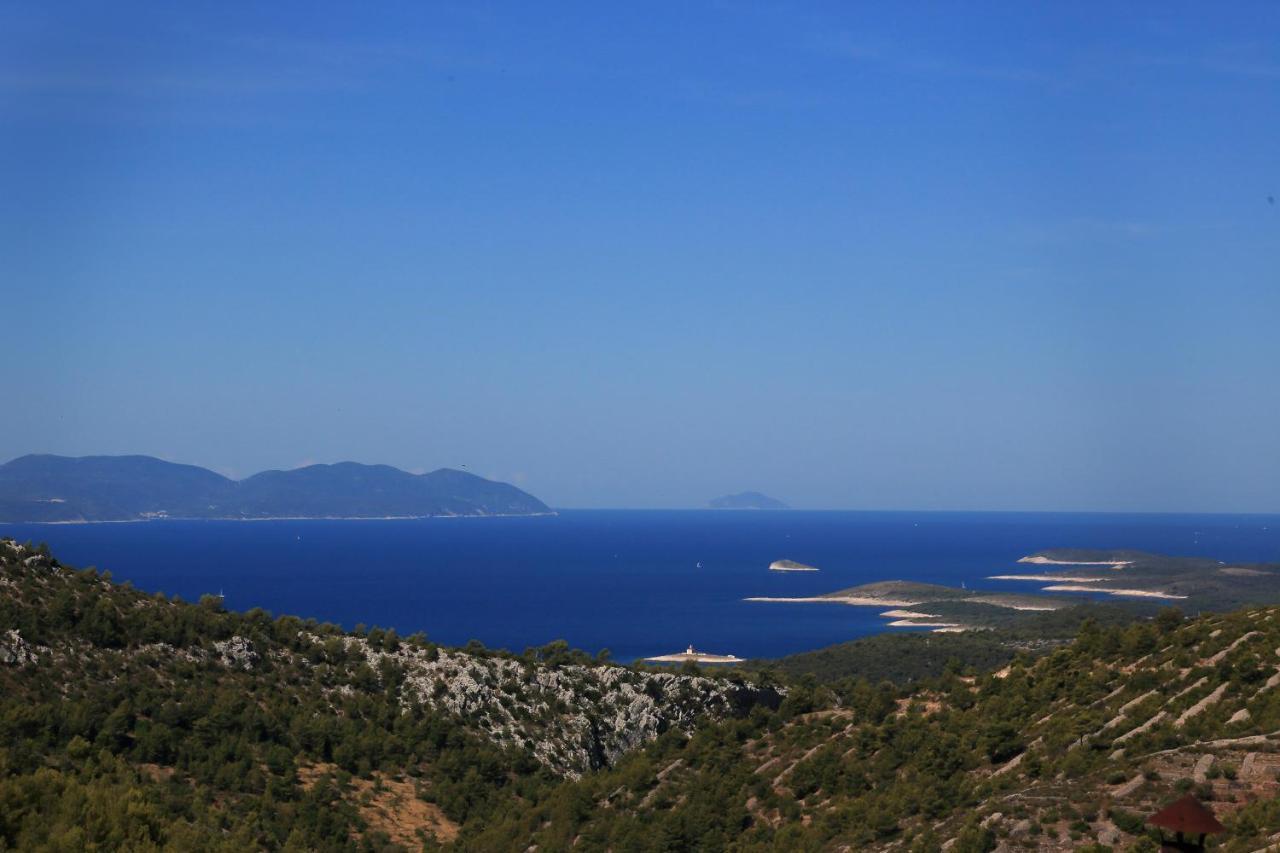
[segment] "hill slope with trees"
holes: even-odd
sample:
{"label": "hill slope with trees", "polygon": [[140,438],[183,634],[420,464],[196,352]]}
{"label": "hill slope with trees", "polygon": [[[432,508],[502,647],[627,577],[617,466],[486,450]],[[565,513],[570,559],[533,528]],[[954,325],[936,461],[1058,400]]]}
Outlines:
{"label": "hill slope with trees", "polygon": [[230,614],[213,595],[193,605],[113,583],[108,574],[64,568],[45,551],[0,539],[0,849],[148,849],[203,850],[290,849],[298,850],[419,849],[425,841],[466,843],[470,833],[496,822],[517,803],[538,803],[563,780],[608,766],[658,736],[689,734],[704,721],[750,713],[754,706],[777,707],[780,694],[740,680],[616,667],[556,643],[517,655],[437,647],[421,635],[405,638],[378,628],[346,634],[334,626],[254,611]]}
{"label": "hill slope with trees", "polygon": [[1007,634],[998,641],[1023,643],[984,671],[961,662],[965,648],[941,637],[883,637],[872,651],[885,657],[910,654],[936,639],[930,664],[898,684],[848,674],[847,660],[788,660],[706,678],[691,666],[677,671],[615,666],[557,643],[515,655],[481,648],[451,649],[377,628],[353,631],[258,611],[228,613],[215,596],[190,604],[115,584],[108,575],[62,567],[45,549],[0,542],[0,849],[283,850],[646,851],[821,851],[1156,850],[1143,818],[1187,791],[1209,803],[1229,829],[1219,849],[1252,852],[1280,840],[1280,606],[1260,606],[1190,619],[1167,607],[1152,617],[1109,608],[1053,613],[1055,632],[1071,625],[1073,641]]}
{"label": "hill slope with trees", "polygon": [[994,673],[966,673],[958,667],[907,689],[850,678],[821,686],[810,678],[791,691],[779,712],[702,728],[690,739],[664,738],[611,769],[559,788],[545,803],[479,836],[482,849],[625,850],[852,851],[1157,850],[1156,838],[1144,818],[1189,791],[1214,808],[1230,830],[1220,850],[1257,851],[1280,840],[1280,608],[1262,607],[1189,620],[1170,608],[1152,620],[1108,627],[1085,621],[1073,643],[1035,659],[1023,654]]}

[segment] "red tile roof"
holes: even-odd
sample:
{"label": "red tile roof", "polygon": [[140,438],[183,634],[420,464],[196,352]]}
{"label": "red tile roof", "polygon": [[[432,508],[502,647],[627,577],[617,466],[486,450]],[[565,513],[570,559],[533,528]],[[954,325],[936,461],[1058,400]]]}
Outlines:
{"label": "red tile roof", "polygon": [[1148,824],[1174,831],[1193,835],[1225,832],[1225,828],[1217,819],[1214,814],[1193,795],[1188,794],[1148,818]]}

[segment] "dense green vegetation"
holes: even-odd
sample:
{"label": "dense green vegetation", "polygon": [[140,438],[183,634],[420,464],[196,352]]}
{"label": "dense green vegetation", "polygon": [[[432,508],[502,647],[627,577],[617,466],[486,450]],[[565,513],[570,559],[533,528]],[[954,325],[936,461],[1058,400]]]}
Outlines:
{"label": "dense green vegetation", "polygon": [[[776,705],[776,694],[747,685],[739,674],[728,672],[709,678],[616,667],[559,642],[514,655],[471,644],[464,650],[440,649],[421,635],[404,638],[378,627],[346,635],[335,626],[255,611],[228,613],[214,595],[192,604],[112,583],[109,574],[63,567],[44,550],[0,542],[0,849],[110,849],[237,850],[267,848],[338,850],[419,848],[424,841],[466,840],[481,827],[498,825],[515,804],[540,802],[567,776],[611,759],[619,748],[635,748],[660,731],[692,727],[704,713],[747,713],[757,700]],[[620,708],[637,707],[644,719],[613,724]],[[409,805],[419,812],[413,826],[395,825]]]}
{"label": "dense green vegetation", "polygon": [[[346,635],[335,627],[254,611],[230,614],[214,596],[191,604],[113,584],[107,574],[63,568],[47,552],[0,541],[0,849],[287,850],[603,850],[833,850],[984,851],[1001,841],[1013,849],[1155,849],[1142,817],[1187,789],[1210,801],[1231,829],[1222,849],[1249,851],[1280,830],[1280,607],[1187,619],[1177,609],[1095,604],[1040,614],[1016,626],[968,634],[879,636],[706,679],[611,666],[559,643],[514,656],[473,646],[462,652],[376,628]],[[696,703],[738,695],[735,710],[684,728],[664,724],[617,755],[608,752],[607,721],[640,700],[650,715],[667,703]],[[603,769],[573,778],[562,724],[584,708],[582,742],[610,756]],[[780,708],[737,686],[755,680],[788,685]],[[485,697],[452,713],[439,693],[471,684],[454,696]],[[459,669],[449,685],[422,676],[445,664]],[[640,692],[613,707],[607,694],[627,685]]]}
{"label": "dense green vegetation", "polygon": [[[1036,566],[1013,577],[995,577],[1027,583],[1028,592],[965,588],[897,580],[877,581],[827,593],[824,598],[861,603],[877,602],[896,611],[895,617],[927,623],[940,621],[954,627],[1009,630],[1040,643],[1071,636],[1081,617],[1090,616],[1107,621],[1117,616],[1122,622],[1151,615],[1157,608],[1156,601],[1174,602],[1190,612],[1231,609],[1250,604],[1274,602],[1280,583],[1280,564],[1228,565],[1208,558],[1163,556],[1134,551],[1106,551],[1083,549],[1052,549],[1024,559]],[[954,642],[964,660],[979,665],[994,663],[1001,650],[1018,647],[1007,635],[982,638],[972,637]],[[858,660],[868,648],[847,645],[833,656]],[[893,679],[893,665],[867,661],[873,670]],[[1034,563],[1039,559],[1069,561],[1064,566]],[[1054,608],[1063,615],[1045,615],[1046,608]],[[909,667],[911,678],[919,675],[922,669]],[[826,650],[819,655],[830,660],[834,654]],[[925,651],[932,657],[935,647],[930,643]],[[1095,613],[1087,608],[1112,608]],[[1107,605],[1095,603],[1103,595]],[[936,666],[922,671],[936,673]]]}
{"label": "dense green vegetation", "polygon": [[985,851],[1002,840],[1013,849],[1080,850],[1155,850],[1154,834],[1144,826],[1144,817],[1188,789],[1212,803],[1231,830],[1223,849],[1254,850],[1280,828],[1276,774],[1280,767],[1280,609],[1272,608],[1187,620],[1176,610],[1164,610],[1155,620],[1107,627],[1086,620],[1075,642],[1035,659],[1022,655],[996,674],[968,677],[953,669],[907,690],[854,678],[794,688],[780,712],[706,728],[690,739],[666,739],[609,770],[556,790],[548,801],[480,837],[489,849],[566,848],[572,838],[589,850],[936,850]]}
{"label": "dense green vegetation", "polygon": [[[1168,556],[1129,550],[1102,550],[1059,548],[1038,552],[1037,556],[1053,560],[1088,562],[1124,562],[1119,570],[1104,570],[1114,581],[1111,585],[1160,590],[1184,597],[1177,605],[1190,612],[1230,609],[1250,604],[1274,602],[1280,583],[1280,564],[1226,564],[1210,558]],[[1096,566],[1049,566],[1055,575],[1082,574],[1096,576],[1099,570]]]}
{"label": "dense green vegetation", "polygon": [[1028,614],[1003,608],[971,604],[958,605],[953,613],[944,602],[934,602],[928,608],[946,618],[961,618],[980,625],[983,617],[1005,627],[993,630],[947,633],[878,634],[810,652],[793,655],[774,662],[753,661],[748,665],[773,672],[783,679],[810,675],[824,683],[857,676],[873,683],[884,681],[902,684],[940,676],[947,671],[983,672],[999,668],[1020,654],[1038,654],[1068,643],[1087,620],[1103,626],[1124,625],[1158,610],[1157,606],[1144,602],[1133,604],[1090,603],[1053,611]]}
{"label": "dense green vegetation", "polygon": [[[0,668],[0,848],[74,850],[96,843],[108,849],[243,850],[264,847],[330,850],[351,849],[385,847],[386,839],[368,831],[344,791],[354,776],[370,777],[376,772],[412,779],[453,821],[482,820],[517,796],[534,799],[556,781],[527,754],[499,749],[448,717],[401,705],[394,697],[400,673],[390,666],[376,673],[337,641],[338,629],[256,611],[229,614],[213,596],[193,606],[110,584],[108,575],[60,570],[46,557],[29,566],[4,565],[0,636],[11,629],[42,659],[35,665]],[[251,671],[223,665],[213,644],[237,636],[252,642],[257,658]],[[307,789],[297,782],[300,767],[331,765],[330,778]],[[369,639],[380,644],[429,644],[378,630]]]}

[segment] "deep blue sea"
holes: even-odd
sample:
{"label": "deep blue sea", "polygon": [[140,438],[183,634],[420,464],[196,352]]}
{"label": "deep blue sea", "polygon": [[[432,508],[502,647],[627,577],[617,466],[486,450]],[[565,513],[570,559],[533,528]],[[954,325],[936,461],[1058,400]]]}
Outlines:
{"label": "deep blue sea", "polygon": [[[560,638],[591,653],[607,647],[618,660],[679,651],[689,644],[710,652],[772,657],[821,647],[887,629],[876,607],[744,602],[747,596],[799,596],[819,594],[874,580],[901,579],[983,588],[1034,591],[1035,584],[986,581],[984,576],[1017,570],[1018,557],[1049,547],[1127,548],[1232,561],[1280,561],[1280,516],[993,513],[628,511],[565,511],[556,517],[343,521],[169,521],[72,525],[0,525],[0,535],[49,543],[59,560],[79,567],[96,566],[147,591],[161,590],[190,600],[221,590],[230,609],[260,608],[342,624],[393,627],[404,636],[422,630],[439,643],[462,644],[471,639],[514,651]],[[818,566],[819,573],[768,572],[768,563],[783,557]]]}

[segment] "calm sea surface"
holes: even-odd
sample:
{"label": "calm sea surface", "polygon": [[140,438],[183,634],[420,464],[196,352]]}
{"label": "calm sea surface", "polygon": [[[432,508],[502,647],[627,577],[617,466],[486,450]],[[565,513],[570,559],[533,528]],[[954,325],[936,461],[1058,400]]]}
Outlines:
{"label": "calm sea surface", "polygon": [[[393,627],[404,636],[420,630],[441,643],[462,644],[471,639],[517,651],[558,638],[591,652],[607,647],[619,660],[696,648],[746,657],[786,655],[887,629],[877,609],[823,604],[750,603],[745,596],[810,596],[873,580],[894,579],[1031,591],[1035,585],[983,580],[986,575],[1014,571],[1018,557],[1048,547],[1128,548],[1233,561],[1280,561],[1280,516],[845,512],[567,511],[548,518],[472,518],[376,521],[163,522],[73,525],[0,525],[0,535],[49,543],[63,563],[111,570],[116,579],[194,600],[201,594],[223,592],[230,609],[262,608],[342,624]],[[769,562],[786,557],[822,568],[818,573],[767,572]]]}

